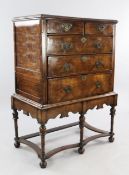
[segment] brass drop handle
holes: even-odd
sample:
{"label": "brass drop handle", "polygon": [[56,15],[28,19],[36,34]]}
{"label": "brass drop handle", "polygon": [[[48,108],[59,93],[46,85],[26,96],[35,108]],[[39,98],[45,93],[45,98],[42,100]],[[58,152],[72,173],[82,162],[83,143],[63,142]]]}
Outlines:
{"label": "brass drop handle", "polygon": [[97,27],[97,28],[100,32],[104,32],[104,31],[106,27],[106,25],[104,24],[99,24]]}
{"label": "brass drop handle", "polygon": [[72,91],[72,90],[71,86],[66,86],[68,87],[64,87],[64,89],[63,89],[66,94],[70,94]]}
{"label": "brass drop handle", "polygon": [[80,77],[82,81],[83,79],[83,81],[87,79],[87,76],[86,75],[81,75]]}
{"label": "brass drop handle", "polygon": [[97,49],[101,49],[102,47],[102,43],[101,42],[97,42],[96,41],[95,46]]}
{"label": "brass drop handle", "polygon": [[96,88],[101,88],[101,82],[100,81],[96,81]]}
{"label": "brass drop handle", "polygon": [[88,57],[86,56],[81,56],[80,58],[82,62],[86,62],[88,59]]}
{"label": "brass drop handle", "polygon": [[103,64],[102,62],[98,60],[98,61],[95,62],[96,69],[97,67],[98,69],[105,66]]}
{"label": "brass drop handle", "polygon": [[67,51],[71,49],[72,49],[73,45],[72,47],[72,43],[66,42],[65,42],[61,44],[61,47],[63,51]]}
{"label": "brass drop handle", "polygon": [[64,71],[65,72],[69,72],[70,70],[71,64],[67,63],[65,63],[63,67]]}
{"label": "brass drop handle", "polygon": [[71,29],[73,25],[70,23],[62,23],[61,25],[61,29],[65,32],[67,32]]}

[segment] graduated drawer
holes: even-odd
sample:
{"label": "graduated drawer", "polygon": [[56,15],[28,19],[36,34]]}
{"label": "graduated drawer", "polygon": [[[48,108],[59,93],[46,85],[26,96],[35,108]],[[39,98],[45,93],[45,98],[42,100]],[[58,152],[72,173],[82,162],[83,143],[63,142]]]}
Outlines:
{"label": "graduated drawer", "polygon": [[94,72],[98,72],[102,71],[111,70],[112,68],[112,55],[110,54],[97,54],[92,55],[84,55],[66,56],[54,56],[48,57],[48,76],[50,77],[61,76],[65,76],[75,74],[85,74]]}
{"label": "graduated drawer", "polygon": [[47,33],[60,34],[66,34],[64,33],[69,34],[82,34],[84,31],[84,23],[80,21],[75,21],[59,20],[48,20],[47,23]]}
{"label": "graduated drawer", "polygon": [[105,37],[87,36],[84,37],[80,36],[76,36],[70,35],[72,36],[49,36],[47,42],[48,43],[47,48],[47,54],[58,54],[62,55],[69,54],[78,54],[95,53],[112,53],[113,41],[112,37]]}
{"label": "graduated drawer", "polygon": [[94,74],[84,75],[73,77],[63,78],[49,79],[48,82],[48,103],[54,103],[58,102],[71,100],[75,99],[84,98],[90,96],[102,94],[112,91],[112,74],[106,73],[104,74]]}
{"label": "graduated drawer", "polygon": [[85,34],[93,34],[108,35],[113,35],[113,24],[99,23],[94,23],[86,22],[85,25]]}

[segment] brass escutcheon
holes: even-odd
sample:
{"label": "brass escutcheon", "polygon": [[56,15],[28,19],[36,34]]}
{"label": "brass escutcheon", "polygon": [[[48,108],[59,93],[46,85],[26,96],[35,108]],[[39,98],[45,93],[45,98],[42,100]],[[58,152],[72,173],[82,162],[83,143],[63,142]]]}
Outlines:
{"label": "brass escutcheon", "polygon": [[81,40],[82,43],[84,43],[88,40],[87,39],[86,37],[82,37]]}

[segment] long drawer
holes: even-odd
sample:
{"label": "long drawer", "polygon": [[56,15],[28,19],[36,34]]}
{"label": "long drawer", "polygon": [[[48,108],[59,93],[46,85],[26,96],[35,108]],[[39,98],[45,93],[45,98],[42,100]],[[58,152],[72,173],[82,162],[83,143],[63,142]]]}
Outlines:
{"label": "long drawer", "polygon": [[48,79],[48,103],[53,103],[70,100],[82,98],[90,96],[102,94],[112,91],[113,87],[112,82],[112,74],[108,73],[104,73],[106,74],[95,74],[83,75],[72,77],[64,78]]}
{"label": "long drawer", "polygon": [[113,45],[113,41],[112,37],[98,37],[91,35],[93,36],[76,36],[70,35],[72,36],[48,36],[47,41],[48,45],[47,46],[47,54],[55,54],[59,55],[74,54],[78,54],[103,53],[111,53],[112,51]]}
{"label": "long drawer", "polygon": [[48,57],[48,76],[51,77],[55,77],[68,76],[74,74],[79,74],[96,73],[98,72],[112,70],[112,55],[110,54],[96,54],[92,55],[84,55],[66,56],[54,56]]}

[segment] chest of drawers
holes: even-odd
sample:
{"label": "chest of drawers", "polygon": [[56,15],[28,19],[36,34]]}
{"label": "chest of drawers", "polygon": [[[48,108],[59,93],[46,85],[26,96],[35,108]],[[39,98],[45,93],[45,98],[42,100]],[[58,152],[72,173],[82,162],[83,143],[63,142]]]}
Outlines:
{"label": "chest of drawers", "polygon": [[[102,20],[82,18],[65,17],[48,15],[38,15],[36,16],[30,16],[15,18],[14,21],[14,32],[15,54],[15,89],[16,93],[12,96],[12,106],[16,133],[15,142],[15,146],[19,147],[21,142],[27,143],[25,138],[18,136],[17,122],[18,116],[17,110],[23,110],[25,114],[30,115],[34,118],[36,118],[41,125],[40,129],[42,150],[37,151],[39,156],[41,159],[41,167],[46,167],[46,159],[50,157],[55,153],[60,151],[60,148],[56,150],[45,155],[44,141],[46,129],[45,128],[45,124],[49,119],[54,118],[59,114],[63,117],[68,115],[68,112],[80,112],[80,143],[74,146],[79,146],[79,153],[83,152],[83,147],[88,141],[83,139],[83,127],[89,127],[89,129],[98,131],[103,136],[110,136],[108,140],[113,141],[113,120],[115,111],[114,107],[117,103],[117,94],[113,92],[114,86],[114,74],[115,52],[115,28],[117,21],[115,20]],[[111,105],[111,131],[107,133],[91,128],[84,120],[84,113],[96,106],[100,109],[104,104]],[[66,145],[66,149],[63,146],[61,150],[68,149]]]}

